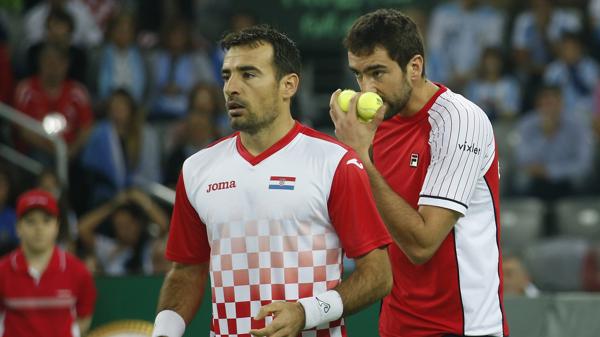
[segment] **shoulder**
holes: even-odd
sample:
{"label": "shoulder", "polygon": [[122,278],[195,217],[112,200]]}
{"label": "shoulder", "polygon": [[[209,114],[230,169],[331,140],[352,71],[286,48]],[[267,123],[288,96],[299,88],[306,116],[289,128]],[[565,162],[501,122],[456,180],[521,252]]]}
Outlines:
{"label": "shoulder", "polygon": [[331,136],[303,125],[300,133],[306,152],[305,151],[307,157],[318,158],[323,161],[334,160],[336,163],[349,153],[355,153],[352,149]]}
{"label": "shoulder", "polygon": [[446,125],[446,122],[458,123],[462,125],[470,123],[474,119],[489,119],[482,109],[474,103],[461,95],[446,89],[446,92],[442,93],[434,103],[429,112],[429,118],[439,123],[432,124],[432,128],[440,127]]}
{"label": "shoulder", "polygon": [[10,266],[12,256],[16,253],[13,251],[11,251],[0,258],[0,273],[5,273],[6,271]]}
{"label": "shoulder", "polygon": [[237,132],[222,138],[208,145],[204,148],[186,159],[183,164],[182,170],[184,177],[189,173],[193,175],[193,172],[201,171],[218,162],[220,158],[229,154],[227,150],[236,146],[236,141],[239,133]]}

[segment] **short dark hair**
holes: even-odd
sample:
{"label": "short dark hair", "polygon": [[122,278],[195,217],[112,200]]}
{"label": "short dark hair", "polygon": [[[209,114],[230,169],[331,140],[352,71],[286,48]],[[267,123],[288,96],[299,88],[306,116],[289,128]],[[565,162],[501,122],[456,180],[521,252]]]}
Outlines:
{"label": "short dark hair", "polygon": [[284,75],[294,73],[300,76],[301,68],[301,62],[300,53],[296,43],[284,34],[265,24],[250,27],[237,32],[232,32],[225,35],[221,41],[221,47],[225,50],[238,46],[248,46],[254,48],[264,43],[269,43],[273,48],[273,62],[276,72],[277,80],[281,79]]}
{"label": "short dark hair", "polygon": [[[352,53],[356,55],[368,55],[372,53],[377,46],[385,48],[391,58],[397,62],[403,71],[410,60],[416,55],[421,55],[425,60],[423,40],[417,26],[413,20],[398,10],[394,9],[380,9],[373,12],[363,15],[356,20],[350,29],[344,41],[344,46]],[[423,76],[426,74],[423,69]]]}
{"label": "short dark hair", "polygon": [[52,7],[49,12],[46,19],[46,26],[48,26],[50,22],[54,20],[67,24],[71,33],[73,33],[75,26],[74,20],[68,11],[61,7]]}

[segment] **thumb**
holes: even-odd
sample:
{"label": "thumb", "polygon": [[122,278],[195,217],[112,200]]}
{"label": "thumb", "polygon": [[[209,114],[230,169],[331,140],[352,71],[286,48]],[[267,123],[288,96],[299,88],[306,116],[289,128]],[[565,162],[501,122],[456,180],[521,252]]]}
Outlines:
{"label": "thumb", "polygon": [[254,318],[254,320],[261,320],[275,311],[274,304],[272,303],[261,307],[258,313]]}

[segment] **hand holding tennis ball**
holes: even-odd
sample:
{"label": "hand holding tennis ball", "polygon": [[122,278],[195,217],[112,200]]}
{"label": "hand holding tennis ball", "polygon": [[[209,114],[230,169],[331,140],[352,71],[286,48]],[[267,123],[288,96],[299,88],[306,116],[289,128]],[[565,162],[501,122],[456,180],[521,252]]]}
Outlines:
{"label": "hand holding tennis ball", "polygon": [[[379,108],[383,105],[383,101],[381,97],[377,94],[372,92],[365,92],[367,93],[362,93],[358,99],[357,106],[357,115],[361,121],[366,122],[370,122],[373,118]],[[342,111],[347,112],[349,109],[349,104],[351,99],[357,94],[354,90],[346,89],[341,92],[338,96],[337,100],[340,107]]]}

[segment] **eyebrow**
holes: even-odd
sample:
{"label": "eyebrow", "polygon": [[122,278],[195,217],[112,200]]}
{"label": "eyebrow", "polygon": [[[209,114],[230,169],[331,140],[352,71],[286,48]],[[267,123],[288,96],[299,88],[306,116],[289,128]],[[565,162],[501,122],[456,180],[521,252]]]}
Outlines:
{"label": "eyebrow", "polygon": [[[363,72],[370,72],[376,70],[386,69],[388,68],[384,65],[380,64],[374,64],[366,67]],[[352,67],[350,67],[350,70],[355,73],[359,73],[360,72],[356,69]]]}
{"label": "eyebrow", "polygon": [[[254,71],[258,73],[262,73],[262,71],[258,68],[254,66],[250,65],[242,65],[235,67],[236,68],[234,69],[240,72],[249,71]],[[227,68],[223,68],[221,72],[226,74],[231,72],[231,70]]]}

